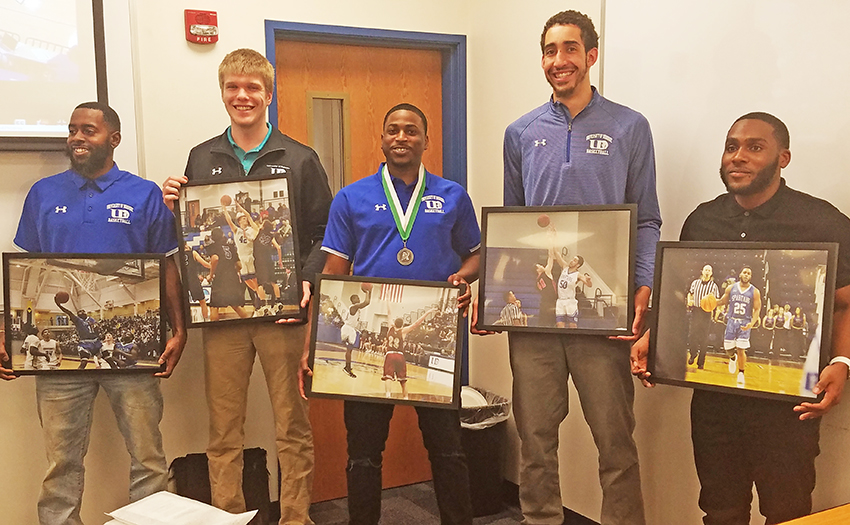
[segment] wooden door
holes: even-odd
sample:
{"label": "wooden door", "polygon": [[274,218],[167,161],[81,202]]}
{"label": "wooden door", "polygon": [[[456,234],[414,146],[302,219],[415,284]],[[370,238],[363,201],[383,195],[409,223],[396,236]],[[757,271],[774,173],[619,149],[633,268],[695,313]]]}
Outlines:
{"label": "wooden door", "polygon": [[[346,156],[350,155],[350,171],[344,179],[349,183],[374,173],[384,158],[380,148],[380,137],[384,115],[397,103],[408,102],[422,109],[428,119],[429,148],[422,159],[428,171],[442,174],[442,59],[439,51],[303,42],[280,40],[276,42],[277,104],[277,123],[280,130],[298,141],[309,144],[308,99],[310,93],[343,93],[347,100],[348,140]],[[315,445],[315,469],[313,498],[315,502],[343,497],[347,494],[345,472],[347,454],[342,401],[322,399],[310,399],[310,413]],[[385,488],[415,483],[431,479],[430,467],[418,427],[416,411],[410,406],[400,406],[395,409],[383,462],[383,482]]]}

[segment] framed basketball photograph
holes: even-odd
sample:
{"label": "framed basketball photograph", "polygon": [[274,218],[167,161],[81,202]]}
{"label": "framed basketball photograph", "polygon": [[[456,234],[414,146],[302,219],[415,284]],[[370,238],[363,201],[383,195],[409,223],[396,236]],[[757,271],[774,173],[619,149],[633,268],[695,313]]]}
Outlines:
{"label": "framed basketball photograph", "polygon": [[186,298],[188,302],[187,323],[194,327],[220,322],[259,321],[272,322],[281,318],[306,320],[306,311],[299,306],[302,296],[297,230],[295,214],[291,212],[292,205],[288,178],[282,175],[271,179],[255,179],[232,182],[200,183],[190,182],[180,188],[178,220],[182,242],[181,265]]}
{"label": "framed basketball photograph", "polygon": [[654,382],[777,399],[811,401],[817,397],[812,390],[829,358],[838,246],[831,243],[763,243],[659,242],[657,249],[653,296],[654,324],[651,330],[648,369]]}
{"label": "framed basketball photograph", "polygon": [[487,330],[622,335],[630,333],[634,312],[633,277],[636,223],[636,205],[607,205],[601,206],[516,207],[484,207],[482,215],[482,240],[481,271],[478,301],[478,328]]}
{"label": "framed basketball photograph", "polygon": [[314,297],[309,363],[313,375],[307,386],[309,396],[339,398],[457,409],[459,405],[460,379],[460,318],[457,305],[460,289],[447,283],[343,276],[318,275],[316,293]]}
{"label": "framed basketball photograph", "polygon": [[5,311],[4,316],[6,349],[11,361],[5,365],[18,375],[39,374],[104,373],[154,373],[166,369],[158,361],[165,347],[166,331],[164,304],[165,291],[165,256],[157,254],[85,254],[3,253]]}

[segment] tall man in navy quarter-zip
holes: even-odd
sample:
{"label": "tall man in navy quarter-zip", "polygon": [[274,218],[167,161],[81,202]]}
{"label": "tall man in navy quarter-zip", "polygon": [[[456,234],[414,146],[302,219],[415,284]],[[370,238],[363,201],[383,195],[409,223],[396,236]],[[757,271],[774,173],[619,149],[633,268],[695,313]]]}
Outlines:
{"label": "tall man in navy quarter-zip", "polygon": [[[518,119],[507,128],[504,141],[504,205],[513,206],[595,205],[637,203],[637,253],[635,283],[635,318],[632,334],[640,334],[652,284],[655,244],[659,240],[661,220],[656,194],[654,153],[649,124],[641,114],[603,98],[590,83],[589,70],[598,60],[598,36],[589,17],[571,10],[552,16],[544,26],[541,42],[543,71],[554,92],[550,101]],[[568,414],[568,377],[572,377],[598,450],[602,497],[601,524],[644,524],[638,457],[633,437],[634,421],[633,404],[634,388],[629,366],[629,336],[606,338],[601,336],[517,333],[510,333],[510,358],[513,375],[514,412],[521,441],[520,500],[526,524],[561,524],[563,519],[558,456],[559,426]]]}

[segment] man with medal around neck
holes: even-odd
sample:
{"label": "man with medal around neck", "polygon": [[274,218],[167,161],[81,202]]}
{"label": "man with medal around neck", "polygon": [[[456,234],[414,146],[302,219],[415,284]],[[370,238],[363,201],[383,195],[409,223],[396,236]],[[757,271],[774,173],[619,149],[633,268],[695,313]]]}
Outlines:
{"label": "man with medal around neck", "polygon": [[[398,104],[385,115],[381,139],[386,161],[376,173],[340,190],[333,201],[322,248],[328,254],[323,274],[347,275],[352,268],[355,276],[442,281],[462,286],[459,306],[464,312],[472,296],[467,284],[477,280],[479,267],[480,232],[470,197],[460,185],[427,172],[422,164],[422,156],[428,146],[427,119],[420,109],[410,104]],[[344,412],[349,458],[347,468],[349,516],[351,525],[377,524],[380,518],[382,457],[394,405],[345,400]],[[466,459],[461,446],[461,434],[458,411],[440,408],[416,407],[425,446],[428,451],[442,524],[472,524],[472,515]],[[310,374],[305,358],[302,363],[303,373]]]}

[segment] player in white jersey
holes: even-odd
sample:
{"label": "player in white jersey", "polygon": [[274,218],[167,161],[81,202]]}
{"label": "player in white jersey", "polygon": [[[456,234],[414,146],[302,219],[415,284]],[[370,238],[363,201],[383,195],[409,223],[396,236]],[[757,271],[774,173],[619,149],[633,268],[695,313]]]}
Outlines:
{"label": "player in white jersey", "polygon": [[735,373],[737,367],[737,385],[741,387],[745,386],[744,374],[746,362],[746,351],[750,346],[750,331],[759,319],[761,306],[760,292],[750,282],[752,275],[752,270],[745,266],[741,272],[739,281],[727,287],[722,298],[718,301],[718,305],[728,304],[728,317],[724,340],[724,348],[729,355],[729,373]]}
{"label": "player in white jersey", "polygon": [[40,349],[38,331],[36,327],[32,326],[27,326],[24,331],[27,335],[23,343],[23,349],[26,355],[24,366],[25,370],[41,370],[46,369],[47,365],[46,357]]}
{"label": "player in white jersey", "polygon": [[361,302],[359,295],[355,294],[350,296],[351,306],[348,310],[340,307],[339,312],[342,317],[345,324],[341,329],[341,338],[346,347],[345,362],[344,371],[352,378],[356,377],[351,368],[351,358],[353,350],[357,342],[357,337],[358,333],[357,328],[359,324],[361,310],[370,304],[371,300],[371,288],[364,290],[365,294],[365,300]]}
{"label": "player in white jersey", "polygon": [[61,363],[61,352],[57,341],[51,337],[51,333],[49,329],[43,329],[41,333],[42,337],[41,341],[39,343],[39,347],[41,351],[46,357],[48,369],[58,369]]}
{"label": "player in white jersey", "polygon": [[240,204],[233,200],[238,211],[236,219],[238,225],[234,224],[224,205],[222,209],[222,213],[234,235],[234,239],[241,264],[240,275],[242,281],[248,287],[255,310],[259,309],[264,298],[260,295],[257,279],[255,274],[254,253],[254,242],[260,229],[251,216]]}
{"label": "player in white jersey", "polygon": [[583,256],[577,255],[568,262],[559,250],[553,248],[552,252],[556,262],[563,268],[557,282],[557,289],[558,297],[555,310],[556,318],[556,327],[561,328],[577,328],[579,315],[578,301],[575,296],[575,289],[579,281],[589,287],[593,286],[589,273],[580,274],[578,270],[584,263]]}

